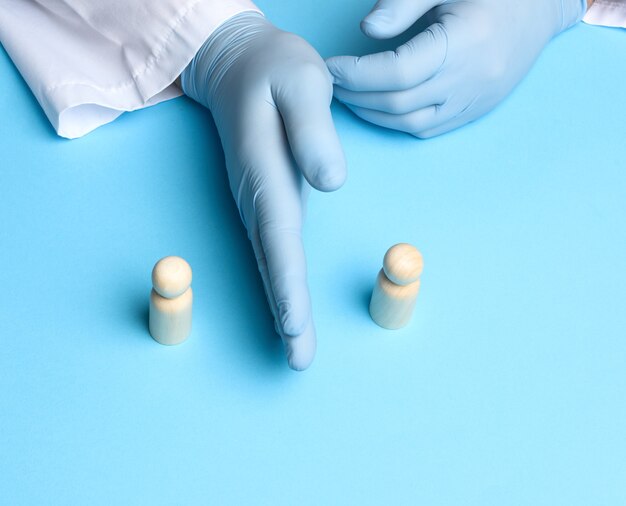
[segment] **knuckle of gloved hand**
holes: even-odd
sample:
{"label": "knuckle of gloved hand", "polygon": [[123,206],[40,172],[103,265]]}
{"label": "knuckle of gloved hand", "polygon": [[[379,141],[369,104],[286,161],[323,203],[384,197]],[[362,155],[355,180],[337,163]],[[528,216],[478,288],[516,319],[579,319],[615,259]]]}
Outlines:
{"label": "knuckle of gloved hand", "polygon": [[312,85],[318,85],[322,83],[327,83],[330,79],[325,67],[320,65],[318,62],[304,60],[295,65],[294,71],[298,76],[298,77],[306,82],[311,82]]}
{"label": "knuckle of gloved hand", "polygon": [[444,26],[441,22],[436,22],[429,26],[421,33],[398,48],[396,52],[400,58],[404,59],[413,58],[423,58],[424,53],[431,52],[441,45],[442,39],[446,39],[446,30]]}
{"label": "knuckle of gloved hand", "polygon": [[314,51],[311,45],[304,39],[298,35],[290,32],[282,31],[277,34],[277,39],[273,42],[284,48],[287,48],[291,51],[297,53],[309,52]]}
{"label": "knuckle of gloved hand", "polygon": [[303,60],[296,65],[293,69],[294,74],[297,78],[301,86],[314,92],[318,92],[322,91],[331,98],[332,96],[332,82],[331,77],[325,65],[320,64],[320,62],[307,60]]}
{"label": "knuckle of gloved hand", "polygon": [[323,59],[313,47],[303,38],[295,34],[288,32],[281,32],[277,41],[275,41],[276,45],[282,48],[285,58],[284,63],[288,66],[298,65],[305,62],[315,63],[321,68],[326,66]]}

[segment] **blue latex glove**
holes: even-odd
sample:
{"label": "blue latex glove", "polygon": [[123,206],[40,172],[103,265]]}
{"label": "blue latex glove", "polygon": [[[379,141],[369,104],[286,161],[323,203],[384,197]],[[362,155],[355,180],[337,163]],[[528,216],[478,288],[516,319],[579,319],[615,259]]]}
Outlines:
{"label": "blue latex glove", "polygon": [[576,22],[584,15],[586,0],[380,0],[361,23],[361,30],[371,38],[385,39],[400,35],[424,15],[428,28],[395,50],[359,57],[340,56],[327,59],[328,68],[334,77],[334,96],[363,119],[381,126],[407,132],[422,138],[431,137],[454,129],[483,115],[503,100],[528,71],[550,39]]}
{"label": "blue latex glove", "polygon": [[277,331],[282,338],[290,367],[299,371],[307,368],[313,359],[317,347],[306,275],[305,255],[301,235],[307,183],[322,191],[337,190],[346,178],[345,160],[333,123],[329,107],[332,97],[332,81],[324,62],[314,49],[299,37],[279,30],[258,13],[243,13],[229,20],[213,33],[180,77],[184,93],[211,109],[222,142],[231,189],[254,250]]}

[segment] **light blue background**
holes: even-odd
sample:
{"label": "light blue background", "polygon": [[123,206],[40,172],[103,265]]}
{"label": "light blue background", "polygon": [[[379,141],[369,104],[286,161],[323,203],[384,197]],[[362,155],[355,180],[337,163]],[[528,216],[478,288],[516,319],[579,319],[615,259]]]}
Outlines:
{"label": "light blue background", "polygon": [[[367,125],[336,104],[332,109],[349,164],[349,181],[340,192],[312,195],[305,235],[319,347],[315,364],[304,374],[288,371],[265,301],[255,262],[228,188],[220,146],[209,112],[184,98],[125,116],[78,141],[58,139],[4,51],[0,58],[0,504],[46,504],[202,504],[595,505],[622,505],[626,500],[626,32],[580,25],[552,42],[526,80],[503,105],[480,122],[428,142]],[[370,4],[355,0],[339,2],[259,0],[259,4],[277,25],[305,36],[322,54],[361,53],[377,46],[360,35],[357,23]],[[372,323],[367,312],[368,298],[385,250],[400,240],[416,244],[426,257],[422,289],[412,324],[402,331],[384,331]],[[151,267],[168,253],[184,256],[194,268],[194,331],[187,343],[174,348],[157,345],[146,331]]]}

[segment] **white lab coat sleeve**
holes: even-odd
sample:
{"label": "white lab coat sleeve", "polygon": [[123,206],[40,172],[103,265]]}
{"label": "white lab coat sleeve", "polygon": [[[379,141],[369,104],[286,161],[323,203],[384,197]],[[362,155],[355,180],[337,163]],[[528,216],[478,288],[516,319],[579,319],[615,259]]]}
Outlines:
{"label": "white lab coat sleeve", "polygon": [[596,0],[592,6],[591,6],[583,19],[588,24],[605,26],[626,28],[626,0]]}
{"label": "white lab coat sleeve", "polygon": [[180,91],[173,83],[211,33],[222,23],[240,12],[260,10],[249,0],[0,0],[0,41],[37,99],[58,134],[69,139],[79,137],[114,119],[124,112],[139,109],[181,95]]}

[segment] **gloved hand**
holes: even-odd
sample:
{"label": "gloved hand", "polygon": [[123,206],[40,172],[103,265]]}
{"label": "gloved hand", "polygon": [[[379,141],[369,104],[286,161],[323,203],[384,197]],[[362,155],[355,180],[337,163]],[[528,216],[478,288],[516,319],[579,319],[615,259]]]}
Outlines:
{"label": "gloved hand", "polygon": [[400,35],[424,15],[429,27],[395,50],[360,57],[338,56],[327,60],[328,67],[334,78],[334,96],[363,119],[388,128],[404,131],[422,138],[431,137],[454,129],[483,115],[503,100],[527,72],[550,39],[579,20],[585,12],[586,0],[379,0],[361,24],[362,31],[371,38],[385,39]]}
{"label": "gloved hand", "polygon": [[254,250],[277,331],[282,338],[290,367],[299,371],[307,368],[315,355],[316,340],[306,275],[306,265],[301,233],[307,183],[321,191],[337,190],[346,178],[345,160],[332,120],[329,107],[332,97],[332,81],[323,60],[303,39],[277,29],[258,13],[242,13],[223,24],[207,41],[181,76],[181,84],[185,93],[211,110],[222,142],[231,189]]}

